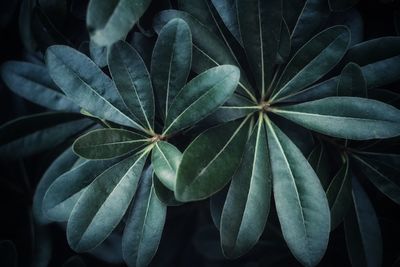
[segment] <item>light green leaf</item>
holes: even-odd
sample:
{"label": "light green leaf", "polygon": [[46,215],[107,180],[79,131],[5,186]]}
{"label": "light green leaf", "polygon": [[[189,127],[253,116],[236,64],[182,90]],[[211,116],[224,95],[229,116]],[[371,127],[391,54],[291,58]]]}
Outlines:
{"label": "light green leaf", "polygon": [[366,176],[380,191],[391,199],[391,200],[400,205],[400,168],[399,170],[400,162],[400,156],[395,154],[365,153],[359,154],[352,154],[358,164],[361,170]]}
{"label": "light green leaf", "polygon": [[171,106],[166,119],[166,124],[163,133],[164,135],[171,134],[190,126],[209,115],[216,110],[224,103],[225,103],[235,90],[239,81],[240,73],[237,67],[229,65],[224,65],[222,66],[214,67],[192,79],[177,95]]}
{"label": "light green leaf", "polygon": [[240,29],[240,31],[250,68],[254,76],[260,96],[264,96],[267,88],[271,81],[274,69],[274,64],[278,50],[279,44],[280,34],[282,23],[282,0],[272,0],[268,1],[258,0],[242,0],[237,2],[238,18]]}
{"label": "light green leaf", "polygon": [[144,135],[130,131],[121,129],[98,129],[93,131],[92,131],[85,134],[76,139],[73,145],[73,149],[76,154],[87,159],[107,159],[120,156],[132,151],[135,151],[144,146],[150,139]]}
{"label": "light green leaf", "polygon": [[82,193],[75,205],[68,220],[67,229],[67,237],[70,247],[77,252],[86,251],[94,248],[106,239],[120,222],[126,211],[136,191],[139,180],[148,152],[147,150],[140,154],[136,154],[127,158],[122,160],[105,171],[94,180]]}
{"label": "light green leaf", "polygon": [[111,79],[106,75],[85,55],[67,46],[56,45],[48,48],[46,52],[46,62],[50,75],[54,81],[70,99],[90,113],[97,117],[115,122],[127,126],[142,129],[133,119],[126,115],[128,111],[116,89]]}
{"label": "light green leaf", "polygon": [[152,156],[151,160],[154,171],[158,178],[169,190],[173,191],[175,190],[176,176],[178,168],[182,158],[182,153],[173,145],[163,141],[158,141],[155,145],[152,151]]}
{"label": "light green leaf", "polygon": [[101,46],[108,46],[119,40],[124,39],[134,25],[144,13],[150,4],[151,0],[115,0],[111,1],[95,0],[90,0],[88,7],[86,21],[88,30],[90,34],[91,39]]}
{"label": "light green leaf", "polygon": [[79,107],[70,100],[62,93],[52,81],[47,69],[44,65],[34,64],[26,62],[8,61],[1,66],[1,77],[10,90],[22,97],[34,103],[53,110],[57,110],[69,112],[79,112]]}
{"label": "light green leaf", "polygon": [[352,97],[330,97],[322,99],[299,104],[275,108],[272,111],[279,115],[284,117],[309,129],[331,136],[341,138],[357,140],[366,140],[378,138],[387,138],[400,135],[400,111],[391,106],[375,100]]}
{"label": "light green leaf", "polygon": [[220,229],[221,242],[224,255],[230,258],[236,258],[248,252],[258,241],[264,230],[269,212],[271,196],[272,181],[269,159],[266,131],[262,114],[261,114],[256,126],[246,145],[246,148],[239,166],[232,179],[222,213]]}
{"label": "light green leaf", "polygon": [[150,130],[152,130],[154,123],[154,101],[153,90],[149,73],[143,60],[136,50],[127,43],[123,41],[118,41],[110,47],[110,50],[108,54],[108,63],[111,74],[124,103],[128,108],[130,112],[141,124],[143,126]]}
{"label": "light green leaf", "polygon": [[182,204],[182,203],[176,200],[174,195],[174,191],[172,191],[166,187],[154,173],[153,174],[153,184],[155,193],[159,200],[164,204],[168,206],[178,206]]}
{"label": "light green leaf", "polygon": [[285,68],[276,86],[275,93],[272,99],[278,99],[292,94],[298,92],[317,81],[332,69],[337,64],[338,64],[346,52],[350,42],[350,33],[347,27],[343,26],[334,26],[319,33],[310,40],[301,48],[297,52],[289,62]]}
{"label": "light green leaf", "polygon": [[70,147],[56,158],[52,163],[47,169],[40,180],[36,188],[33,200],[32,210],[34,219],[36,223],[41,224],[47,224],[51,222],[44,213],[42,208],[43,204],[43,199],[46,192],[52,183],[60,176],[71,169],[77,161],[78,157],[74,153]]}
{"label": "light green leaf", "polygon": [[190,29],[186,22],[180,19],[173,19],[165,25],[159,33],[159,35],[153,51],[151,69],[151,75],[154,87],[161,113],[164,119],[172,102],[179,91],[186,83],[191,68],[192,48],[192,42]]}
{"label": "light green leaf", "polygon": [[362,69],[357,64],[353,63],[348,63],[343,69],[340,76],[337,88],[337,96],[344,96],[367,97],[367,86],[366,81],[364,77]]}
{"label": "light green leaf", "polygon": [[358,3],[358,0],[329,0],[329,6],[332,11],[343,11],[349,9],[354,6],[354,5]]}
{"label": "light green leaf", "polygon": [[344,162],[340,169],[332,180],[326,192],[329,204],[331,211],[331,230],[334,230],[343,220],[349,210],[352,199],[351,192],[351,171],[349,168],[349,161],[346,156],[346,162]]}
{"label": "light green leaf", "polygon": [[378,219],[372,205],[366,193],[356,179],[352,179],[352,198],[351,209],[346,216],[344,221],[347,249],[352,266],[357,267],[377,267],[381,266],[382,260],[382,239]]}
{"label": "light green leaf", "polygon": [[330,219],[329,206],[323,189],[314,171],[301,152],[290,140],[290,139],[266,118],[268,142],[273,179],[273,189],[276,208],[282,230],[283,236],[290,250],[297,260],[305,266],[314,266],[318,264],[325,252],[327,247],[330,229]]}
{"label": "light green leaf", "polygon": [[123,257],[128,266],[133,267],[144,267],[148,265],[156,252],[160,241],[165,222],[167,209],[165,205],[157,198],[152,181],[152,171],[149,167],[142,177],[140,185],[131,209],[123,235],[122,244]]}
{"label": "light green leaf", "polygon": [[225,186],[231,178],[239,165],[247,138],[248,129],[248,119],[225,123],[224,124],[207,130],[201,134],[188,146],[183,155],[181,163],[178,170],[175,192],[176,199],[180,201],[193,201],[207,198],[217,192]]}

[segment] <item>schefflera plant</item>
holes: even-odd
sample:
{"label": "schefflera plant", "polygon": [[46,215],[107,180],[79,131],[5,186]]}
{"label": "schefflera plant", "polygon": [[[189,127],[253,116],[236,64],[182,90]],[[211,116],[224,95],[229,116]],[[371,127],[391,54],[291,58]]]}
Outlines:
{"label": "schefflera plant", "polygon": [[[171,19],[180,18],[185,20],[191,28],[193,39],[193,71],[200,72],[206,68],[223,64],[237,65],[241,71],[241,78],[235,95],[219,109],[212,119],[227,122],[207,130],[198,136],[185,150],[177,174],[174,196],[180,201],[194,201],[210,197],[230,183],[224,204],[212,210],[213,218],[219,228],[223,254],[229,258],[236,258],[246,253],[257,243],[265,228],[269,213],[272,195],[284,239],[295,258],[304,266],[316,266],[326,252],[331,226],[330,209],[324,189],[317,175],[297,145],[299,141],[292,132],[304,132],[304,128],[288,127],[287,120],[319,134],[345,139],[364,140],[394,137],[400,135],[400,111],[394,107],[375,100],[358,97],[337,95],[337,87],[340,76],[334,76],[336,69],[363,53],[358,48],[349,50],[351,39],[350,29],[344,25],[325,26],[330,13],[328,1],[307,0],[298,12],[287,5],[289,1],[274,0],[270,1],[198,1],[178,0],[180,10],[165,10],[157,16],[154,24],[157,31]],[[352,76],[363,74],[368,88],[396,81],[399,73],[399,57],[391,55],[387,57],[369,57],[354,73],[350,71],[350,87]]]}
{"label": "schefflera plant", "polygon": [[[165,25],[160,32],[153,52],[150,73],[137,51],[124,41],[119,41],[108,48],[108,65],[112,80],[86,56],[68,46],[53,46],[48,48],[45,57],[50,75],[54,81],[69,98],[82,108],[84,113],[99,119],[109,127],[92,131],[78,138],[73,145],[73,151],[83,159],[70,170],[59,177],[50,185],[43,199],[43,212],[53,221],[67,221],[67,238],[71,248],[78,252],[91,250],[104,241],[124,218],[130,205],[131,209],[126,217],[122,246],[124,259],[129,266],[146,266],[156,252],[161,235],[166,215],[166,204],[178,204],[173,195],[177,167],[181,159],[181,153],[169,140],[179,133],[213,112],[232,95],[238,84],[240,73],[237,67],[229,65],[218,66],[207,70],[186,83],[191,68],[192,42],[189,26],[182,20],[176,19]],[[161,122],[155,119],[159,113]],[[151,159],[147,159],[151,152]]]}

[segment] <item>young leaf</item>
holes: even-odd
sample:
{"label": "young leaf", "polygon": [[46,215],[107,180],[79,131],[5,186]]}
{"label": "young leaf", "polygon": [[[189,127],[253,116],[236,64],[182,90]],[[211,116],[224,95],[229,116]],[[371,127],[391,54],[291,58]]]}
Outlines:
{"label": "young leaf", "polygon": [[134,132],[121,129],[99,129],[89,132],[75,140],[73,147],[74,152],[80,156],[87,159],[107,159],[117,157],[125,154],[131,151],[137,150],[146,144],[149,140],[149,138],[140,134]]}
{"label": "young leaf", "polygon": [[153,90],[149,73],[143,60],[136,50],[126,42],[122,41],[118,41],[110,47],[108,55],[108,63],[111,74],[118,90],[125,104],[133,116],[135,118],[147,129],[152,130],[154,122],[154,101]]}
{"label": "young leaf", "polygon": [[51,222],[44,213],[42,208],[43,204],[43,199],[46,192],[52,183],[60,176],[64,173],[70,170],[77,161],[78,157],[74,154],[71,148],[67,148],[61,155],[57,157],[47,169],[40,180],[38,185],[37,185],[33,199],[32,212],[36,223],[41,224],[46,224]]}
{"label": "young leaf", "polygon": [[399,179],[400,169],[399,170],[400,162],[400,156],[395,154],[364,153],[360,154],[354,155],[353,156],[360,167],[360,169],[366,176],[381,192],[387,196],[396,203],[400,205],[400,183]]}
{"label": "young leaf", "polygon": [[69,112],[79,112],[79,107],[70,100],[63,94],[60,91],[51,79],[48,72],[47,68],[43,65],[34,64],[26,62],[8,61],[1,66],[1,76],[9,89],[18,95],[34,103],[50,109]]}
{"label": "young leaf", "polygon": [[282,0],[272,0],[268,1],[256,0],[242,0],[237,2],[238,19],[240,28],[240,32],[248,60],[257,85],[258,90],[261,96],[264,96],[266,90],[270,83],[274,69],[274,65],[279,45],[280,34],[282,23]]}
{"label": "young leaf", "polygon": [[192,50],[192,42],[190,29],[186,22],[180,19],[173,19],[165,25],[159,33],[159,35],[153,51],[151,69],[151,75],[154,87],[161,113],[164,119],[172,102],[179,91],[185,84],[189,74],[191,66]]}
{"label": "young leaf", "polygon": [[127,126],[142,130],[142,127],[126,115],[128,111],[116,89],[111,79],[100,70],[98,66],[85,55],[67,46],[56,45],[48,48],[46,52],[46,64],[49,70],[50,75],[54,81],[61,89],[65,94],[77,104],[90,113],[97,117],[115,122]]}
{"label": "young leaf", "polygon": [[307,128],[324,134],[340,138],[359,140],[365,140],[379,138],[387,138],[400,135],[400,111],[391,106],[378,101],[368,99],[352,97],[329,97],[320,100],[316,100],[299,104],[286,106],[273,109],[273,112]]}
{"label": "young leaf", "polygon": [[353,63],[348,63],[343,69],[340,76],[337,88],[337,96],[342,96],[367,97],[367,86],[366,81],[364,77],[362,69],[357,64]]}
{"label": "young leaf", "polygon": [[232,179],[222,213],[220,229],[221,242],[224,255],[230,258],[236,258],[244,254],[252,248],[257,242],[263,232],[268,217],[271,197],[271,187],[272,187],[267,139],[264,121],[261,114],[257,124],[246,145],[246,148],[239,166]]}
{"label": "young leaf", "polygon": [[182,158],[182,153],[174,146],[166,142],[160,141],[154,144],[155,145],[152,151],[152,156],[151,160],[154,171],[158,178],[169,190],[174,191],[175,187],[177,171]]}
{"label": "young leaf", "polygon": [[190,126],[202,119],[213,112],[226,101],[232,95],[236,88],[240,77],[240,72],[237,67],[229,65],[224,65],[210,69],[191,80],[177,95],[171,106],[166,119],[165,129],[164,130],[163,135],[171,134]]}
{"label": "young leaf", "polygon": [[345,232],[347,248],[352,266],[359,267],[365,266],[372,267],[376,267],[381,266],[382,258],[382,239],[378,219],[371,203],[367,195],[357,180],[358,179],[352,179],[352,199],[351,208],[344,220]]}
{"label": "young leaf", "polygon": [[155,254],[157,250],[161,237],[164,226],[167,208],[157,197],[152,182],[152,171],[150,167],[144,173],[129,216],[123,234],[122,245],[123,257],[128,266],[133,267],[144,267],[148,265]]}
{"label": "young leaf", "polygon": [[329,206],[323,189],[314,171],[298,148],[292,143],[290,139],[266,118],[268,142],[273,181],[273,188],[275,203],[279,220],[281,225],[283,236],[290,250],[297,260],[305,266],[314,266],[318,264],[325,252],[327,247],[330,229],[330,219]]}
{"label": "young leaf", "polygon": [[149,151],[145,151],[140,154],[131,156],[122,160],[108,169],[100,175],[87,187],[79,198],[72,211],[67,223],[67,236],[68,242],[72,249],[78,252],[87,251],[94,248],[105,240],[111,233],[119,223],[127,210],[136,190],[138,183],[148,152]]}
{"label": "young leaf", "polygon": [[201,134],[188,146],[183,155],[178,171],[175,190],[175,196],[178,201],[191,201],[204,199],[212,195],[224,187],[229,181],[239,165],[247,138],[248,126],[248,119],[225,123],[224,124],[207,130]]}
{"label": "young leaf", "polygon": [[89,33],[90,33],[91,39],[101,46],[110,46],[115,42],[124,38],[150,5],[151,0],[117,0],[111,1],[95,0],[91,0],[88,6],[86,22]]}
{"label": "young leaf", "polygon": [[326,192],[329,204],[331,211],[331,230],[333,230],[342,222],[350,207],[349,203],[351,203],[351,172],[349,169],[349,161],[347,157],[346,161],[332,180]]}
{"label": "young leaf", "polygon": [[280,78],[276,87],[276,93],[274,94],[272,99],[278,99],[295,93],[305,88],[318,80],[332,69],[342,58],[346,52],[350,42],[350,33],[347,27],[343,26],[334,26],[319,33],[310,40],[301,48],[297,52],[289,62],[285,68]]}

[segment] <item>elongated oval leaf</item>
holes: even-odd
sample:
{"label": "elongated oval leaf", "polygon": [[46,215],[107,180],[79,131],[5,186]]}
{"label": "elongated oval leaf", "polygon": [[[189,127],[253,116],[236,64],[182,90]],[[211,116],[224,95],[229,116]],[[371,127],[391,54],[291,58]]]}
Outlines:
{"label": "elongated oval leaf", "polygon": [[323,189],[314,171],[298,148],[293,144],[289,138],[267,119],[266,120],[268,126],[267,132],[273,180],[273,189],[276,208],[283,235],[290,250],[297,260],[305,266],[314,266],[318,264],[325,252],[327,247],[330,229],[330,219],[329,206]]}
{"label": "elongated oval leaf", "polygon": [[346,52],[350,42],[350,33],[346,26],[334,26],[323,31],[315,36],[304,45],[293,57],[289,62],[282,74],[276,87],[276,92],[272,99],[281,98],[299,91],[315,82],[332,69],[337,64],[338,64]]}
{"label": "elongated oval leaf", "polygon": [[80,156],[87,159],[107,159],[117,157],[132,151],[134,151],[145,145],[149,140],[149,138],[143,135],[133,132],[121,129],[99,129],[87,133],[74,141],[73,148],[74,152]]}
{"label": "elongated oval leaf", "polygon": [[124,215],[136,191],[138,183],[147,155],[147,151],[137,155],[131,156],[121,161],[105,171],[92,182],[85,190],[79,198],[72,211],[67,224],[67,237],[69,245],[76,251],[86,251],[92,249],[104,241],[119,223]]}
{"label": "elongated oval leaf", "polygon": [[50,109],[69,112],[79,112],[79,107],[70,100],[63,94],[60,91],[51,79],[51,78],[46,67],[41,65],[26,62],[10,61],[5,63],[1,67],[1,76],[8,87],[12,91],[18,95],[34,103]]}
{"label": "elongated oval leaf", "polygon": [[46,64],[49,70],[50,75],[54,81],[70,99],[90,113],[97,117],[115,122],[127,126],[142,129],[138,124],[126,115],[126,108],[111,79],[102,72],[96,64],[83,54],[67,46],[56,45],[48,48],[46,52]]}
{"label": "elongated oval leaf", "polygon": [[282,23],[282,0],[272,0],[268,1],[258,0],[242,0],[237,2],[238,19],[240,28],[240,32],[250,67],[252,70],[260,95],[264,96],[266,90],[270,83],[274,69],[274,64],[279,45],[280,34]]}
{"label": "elongated oval leaf", "polygon": [[232,179],[222,213],[220,231],[223,254],[230,258],[236,258],[242,255],[251,249],[257,242],[263,232],[268,217],[271,197],[271,189],[272,185],[266,131],[262,114],[248,142],[240,164]]}
{"label": "elongated oval leaf", "polygon": [[89,3],[86,20],[88,30],[93,41],[102,46],[108,46],[121,39],[125,38],[125,37],[129,31],[142,15],[150,4],[151,0],[114,0],[110,1],[96,0],[91,0]]}
{"label": "elongated oval leaf", "polygon": [[152,151],[152,160],[151,158],[153,168],[155,173],[159,179],[169,190],[174,191],[175,187],[177,171],[182,158],[182,153],[174,146],[166,142],[161,141],[156,143]]}
{"label": "elongated oval leaf", "polygon": [[297,123],[309,129],[328,135],[341,138],[359,140],[365,140],[377,138],[387,138],[400,135],[400,111],[394,107],[375,100],[352,97],[330,97],[322,99],[274,109],[273,112]]}
{"label": "elongated oval leaf", "polygon": [[242,40],[239,29],[239,24],[237,16],[237,11],[236,0],[210,0],[221,18],[228,29],[239,43],[242,43]]}
{"label": "elongated oval leaf", "polygon": [[372,267],[376,267],[381,266],[382,258],[382,239],[377,216],[372,205],[366,193],[356,179],[352,179],[352,198],[351,209],[345,218],[344,223],[347,248],[349,256],[352,266],[359,267],[365,266]]}
{"label": "elongated oval leaf", "polygon": [[148,129],[152,129],[154,122],[154,101],[153,90],[149,73],[143,60],[136,50],[127,43],[123,41],[118,41],[110,47],[110,50],[108,54],[108,65],[114,81],[123,101],[131,113],[142,125]]}
{"label": "elongated oval leaf", "polygon": [[353,63],[348,63],[343,69],[340,76],[337,88],[337,92],[338,96],[348,96],[363,97],[367,97],[367,86],[366,81],[364,77],[362,69],[357,64]]}
{"label": "elongated oval leaf", "polygon": [[142,177],[140,185],[131,209],[123,235],[122,244],[123,257],[128,266],[133,267],[144,267],[148,265],[155,254],[157,250],[161,237],[164,226],[167,208],[156,196],[152,182],[152,171],[150,167]]}
{"label": "elongated oval leaf", "polygon": [[180,19],[173,19],[164,26],[160,32],[153,51],[151,69],[151,75],[161,114],[162,114],[164,119],[172,102],[179,91],[185,84],[189,74],[191,66],[192,50],[192,41],[190,29],[186,22]]}
{"label": "elongated oval leaf", "polygon": [[332,168],[332,162],[330,158],[329,157],[326,145],[322,142],[313,148],[312,152],[309,155],[307,159],[319,178],[320,179],[321,183],[325,189],[328,187],[331,176],[330,176]]}
{"label": "elongated oval leaf", "polygon": [[202,119],[213,112],[226,101],[232,95],[236,88],[240,77],[240,72],[237,67],[229,65],[224,65],[210,69],[191,80],[177,95],[170,108],[166,121],[164,135],[173,133],[190,126]]}
{"label": "elongated oval leaf", "polygon": [[227,184],[236,170],[240,162],[246,141],[248,129],[247,119],[227,123],[210,129],[201,134],[188,146],[183,155],[181,163],[178,170],[175,192],[175,197],[180,201],[193,201],[207,198],[221,189]]}

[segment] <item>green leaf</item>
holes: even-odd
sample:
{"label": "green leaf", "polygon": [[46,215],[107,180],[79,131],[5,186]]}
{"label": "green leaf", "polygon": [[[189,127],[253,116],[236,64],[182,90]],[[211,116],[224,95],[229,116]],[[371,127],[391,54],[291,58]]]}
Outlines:
{"label": "green leaf", "polygon": [[318,264],[325,252],[327,247],[330,229],[330,216],[328,202],[326,198],[325,193],[314,171],[298,148],[292,143],[288,137],[266,118],[268,142],[273,179],[273,189],[276,208],[282,230],[283,236],[290,250],[297,260],[305,266],[314,266]]}
{"label": "green leaf", "polygon": [[400,175],[400,156],[395,154],[366,153],[360,154],[352,154],[358,164],[361,170],[366,176],[380,191],[391,199],[391,200],[400,205],[400,183],[399,179]]}
{"label": "green leaf", "polygon": [[254,76],[259,93],[263,97],[271,81],[274,69],[274,65],[279,45],[282,16],[282,0],[272,0],[268,1],[256,0],[243,0],[237,2],[238,18],[241,36],[251,70]]}
{"label": "green leaf", "polygon": [[68,220],[67,229],[67,237],[70,247],[77,252],[86,251],[94,248],[105,240],[120,222],[126,211],[136,191],[138,183],[148,152],[149,151],[145,151],[140,154],[131,156],[122,160],[105,171],[94,180],[82,193],[75,205]]}
{"label": "green leaf", "polygon": [[248,252],[258,241],[264,230],[269,212],[271,196],[272,180],[269,160],[267,139],[264,121],[261,113],[258,122],[246,145],[246,148],[238,168],[233,177],[223,209],[222,213],[220,231],[223,253],[229,258],[236,258]]}
{"label": "green leaf", "polygon": [[125,227],[123,235],[122,244],[123,257],[128,266],[135,267],[144,267],[148,265],[156,252],[160,241],[165,222],[167,209],[165,205],[157,198],[152,181],[152,171],[150,167],[143,175],[139,188],[132,206],[132,208]]}
{"label": "green leaf", "polygon": [[37,48],[38,46],[36,41],[33,35],[32,26],[32,24],[33,10],[36,4],[36,0],[22,0],[21,3],[18,19],[18,25],[19,35],[23,45],[26,50],[30,52],[34,52]]}
{"label": "green leaf", "polygon": [[224,65],[210,69],[194,78],[186,85],[180,91],[171,105],[166,121],[165,128],[163,132],[164,135],[174,133],[192,125],[218,109],[218,107],[225,103],[235,90],[239,81],[240,73],[237,67],[229,65]]}
{"label": "green leaf", "polygon": [[337,96],[344,96],[367,97],[367,86],[366,81],[364,77],[362,69],[357,64],[353,63],[348,63],[343,69],[340,76],[337,88]]}
{"label": "green leaf", "polygon": [[307,159],[310,164],[319,178],[322,185],[325,189],[328,187],[331,176],[330,176],[332,168],[332,162],[328,154],[327,148],[325,144],[321,141],[312,151],[309,155]]}
{"label": "green leaf", "polygon": [[1,240],[0,243],[0,263],[2,267],[17,267],[18,265],[18,257],[16,248],[13,242],[9,240]]}
{"label": "green leaf", "polygon": [[371,267],[376,267],[381,266],[382,260],[382,239],[378,219],[371,203],[367,195],[357,180],[358,179],[352,179],[352,198],[351,209],[345,218],[344,224],[345,226],[345,232],[347,248],[352,266],[357,267],[362,267],[366,266]]}
{"label": "green leaf", "polygon": [[34,103],[53,110],[57,110],[69,112],[79,112],[79,107],[70,100],[63,94],[60,91],[50,78],[47,68],[44,65],[34,64],[26,62],[8,61],[1,66],[1,77],[10,90],[22,97]]}
{"label": "green leaf", "polygon": [[319,33],[310,40],[301,48],[297,52],[289,62],[285,68],[280,78],[276,87],[276,92],[273,96],[272,100],[290,95],[303,89],[317,81],[332,69],[335,65],[339,63],[347,50],[350,40],[350,33],[347,27],[343,26],[334,26]]}
{"label": "green leaf", "polygon": [[164,119],[172,102],[179,91],[186,83],[191,68],[192,46],[192,42],[190,29],[186,22],[180,19],[173,19],[164,26],[161,30],[153,51],[151,69],[151,75],[154,87],[161,113]]}
{"label": "green leaf", "polygon": [[225,25],[231,33],[239,43],[242,43],[242,40],[239,29],[239,24],[237,16],[237,11],[236,0],[211,0],[212,3]]}
{"label": "green leaf", "polygon": [[178,206],[182,204],[182,203],[176,200],[174,195],[174,191],[172,191],[166,187],[154,173],[153,174],[153,184],[155,193],[159,200],[164,204],[168,206]]}
{"label": "green leaf", "polygon": [[125,104],[128,108],[130,112],[141,124],[143,126],[150,130],[152,130],[154,123],[154,101],[153,90],[149,73],[143,60],[136,50],[127,43],[123,41],[118,41],[110,47],[108,55],[108,63],[111,74],[118,90]]}
{"label": "green leaf", "polygon": [[387,138],[400,135],[400,111],[391,106],[378,101],[368,99],[352,97],[330,97],[322,99],[299,104],[275,108],[272,111],[279,115],[284,117],[309,129],[331,136],[341,138],[357,140],[366,140],[378,138]]}
{"label": "green leaf", "polygon": [[210,209],[211,217],[215,227],[219,230],[220,230],[220,225],[223,209],[227,196],[230,184],[228,184],[221,190],[215,194],[210,197]]}
{"label": "green leaf", "polygon": [[181,163],[178,170],[175,192],[176,199],[180,201],[193,201],[207,198],[217,192],[225,186],[231,178],[239,165],[247,138],[248,129],[248,119],[225,123],[224,124],[207,130],[201,134],[188,146],[183,155]]}
{"label": "green leaf", "polygon": [[100,46],[97,44],[92,40],[89,44],[89,50],[91,59],[101,68],[107,66],[107,50],[108,52],[107,46]]}
{"label": "green leaf", "polygon": [[178,168],[182,158],[182,153],[173,145],[163,141],[158,141],[155,145],[152,151],[152,156],[151,160],[154,170],[154,171],[158,178],[169,190],[173,191],[175,190],[176,176]]}
{"label": "green leaf", "polygon": [[276,60],[277,64],[281,64],[286,63],[289,58],[291,50],[290,33],[288,26],[285,20],[282,20],[280,30],[279,45],[277,53]]}
{"label": "green leaf", "polygon": [[80,119],[83,117],[78,114],[64,113],[51,112],[47,113],[42,113],[21,117],[9,122],[8,122],[0,127],[0,157],[4,160],[12,160],[24,158],[57,146],[67,141],[80,133],[93,126],[93,122],[87,119]]}
{"label": "green leaf", "polygon": [[150,4],[151,0],[115,0],[111,1],[95,0],[90,0],[88,7],[86,21],[88,30],[90,34],[91,39],[101,46],[109,46],[119,40],[124,39],[135,23],[136,23],[146,10]]}
{"label": "green leaf", "polygon": [[327,197],[331,211],[331,230],[334,230],[343,220],[349,210],[352,199],[351,192],[351,171],[349,168],[349,161],[346,156],[346,162],[344,162],[342,166],[332,180],[326,192]]}
{"label": "green leaf", "polygon": [[54,81],[70,99],[90,113],[97,117],[115,122],[127,126],[142,129],[133,119],[126,115],[128,111],[116,89],[111,79],[106,75],[85,55],[69,47],[57,45],[48,48],[46,52],[46,62],[50,75]]}
{"label": "green leaf", "polygon": [[73,149],[76,154],[87,159],[107,159],[120,156],[132,151],[135,151],[144,146],[149,140],[149,138],[140,134],[131,131],[120,129],[99,129],[92,131],[85,134],[76,139],[73,145]]}
{"label": "green leaf", "polygon": [[354,6],[354,5],[358,3],[358,0],[329,0],[329,6],[332,11],[343,11],[349,9]]}
{"label": "green leaf", "polygon": [[46,192],[52,183],[60,176],[71,169],[77,161],[78,157],[74,154],[71,148],[69,148],[57,157],[47,169],[40,180],[36,188],[33,200],[32,210],[34,219],[36,223],[41,224],[47,224],[51,222],[44,213],[42,209],[43,203],[43,199]]}
{"label": "green leaf", "polygon": [[400,80],[400,55],[393,57],[363,66],[362,69],[363,74],[366,80],[367,86],[369,88],[374,88],[382,86],[393,83]]}
{"label": "green leaf", "polygon": [[151,59],[156,40],[153,38],[146,37],[145,35],[139,32],[133,32],[132,36],[129,43],[133,46],[140,55],[145,63],[148,69],[152,68],[151,67]]}

